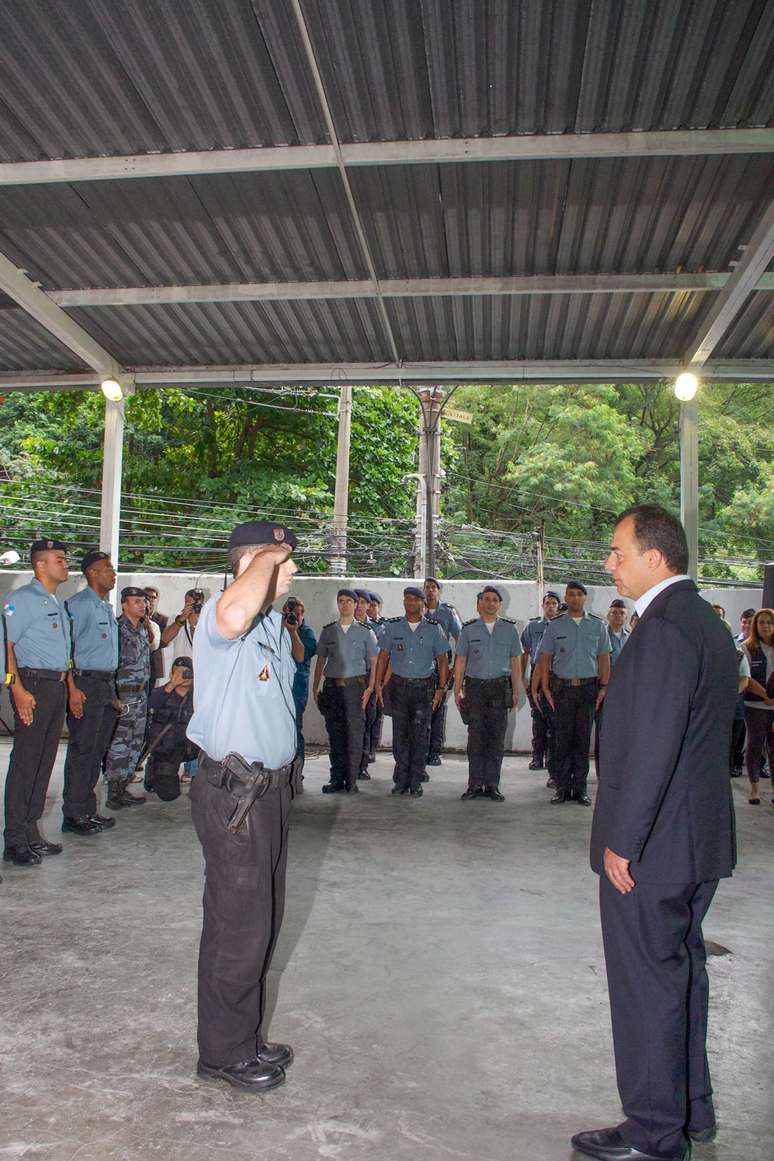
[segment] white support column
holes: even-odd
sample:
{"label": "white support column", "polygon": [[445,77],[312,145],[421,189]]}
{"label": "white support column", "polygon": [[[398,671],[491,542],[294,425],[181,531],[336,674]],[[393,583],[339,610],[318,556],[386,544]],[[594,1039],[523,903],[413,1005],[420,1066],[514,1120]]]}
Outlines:
{"label": "white support column", "polygon": [[332,554],[330,558],[329,571],[335,575],[343,575],[347,569],[348,498],[352,407],[352,385],[343,383],[340,390],[336,472],[334,506]]}
{"label": "white support column", "polygon": [[698,493],[698,397],[680,404],[679,434],[680,438],[681,519],[686,532],[689,554],[689,574],[695,581],[698,576],[698,540],[699,518]]}
{"label": "white support column", "polygon": [[124,423],[124,401],[116,403],[106,400],[103,457],[102,496],[100,530],[100,549],[110,554],[111,559],[117,570],[119,563],[119,541]]}

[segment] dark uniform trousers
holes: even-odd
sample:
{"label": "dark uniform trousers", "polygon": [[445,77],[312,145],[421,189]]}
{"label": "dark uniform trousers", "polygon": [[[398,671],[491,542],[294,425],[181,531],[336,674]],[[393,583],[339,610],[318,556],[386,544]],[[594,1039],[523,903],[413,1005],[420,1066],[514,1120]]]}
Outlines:
{"label": "dark uniform trousers", "polygon": [[508,676],[489,680],[465,678],[464,695],[469,719],[467,752],[469,767],[468,782],[469,788],[499,786],[509,708],[512,704],[512,686]]}
{"label": "dark uniform trousers", "polygon": [[440,757],[444,746],[448,691],[445,691],[443,700],[437,708],[431,712],[430,726],[427,758]]}
{"label": "dark uniform trousers", "polygon": [[24,725],[19,717],[14,703],[14,741],[5,783],[5,847],[24,846],[41,838],[37,825],[44,812],[46,795],[56,756],[66,710],[66,687],[63,679],[57,680],[55,672],[51,670],[51,679],[33,676],[30,670],[20,667],[20,673],[24,687],[35,699],[32,725]]}
{"label": "dark uniform trousers", "polygon": [[238,802],[225,787],[216,787],[206,780],[207,767],[216,765],[204,756],[190,790],[193,823],[205,858],[205,883],[203,899],[203,924],[198,966],[198,1041],[201,1060],[208,1064],[222,1067],[253,1059],[263,1042],[262,1027],[265,1008],[265,984],[284,911],[288,824],[291,788],[274,786],[254,804],[237,834],[227,831],[227,822]]}
{"label": "dark uniform trousers", "polygon": [[530,688],[527,693],[530,706],[532,722],[532,758],[545,765],[550,775],[555,773],[555,728],[554,713],[541,691],[537,699],[533,698]]}
{"label": "dark uniform trousers", "polygon": [[705,1049],[709,987],[701,925],[717,888],[717,880],[694,884],[664,884],[638,881],[634,890],[622,896],[602,874],[600,881],[600,904],[613,1027],[617,1079],[626,1120],[620,1129],[626,1143],[639,1151],[679,1155],[684,1150],[686,1126],[697,1132],[714,1124],[709,1068]]}
{"label": "dark uniform trousers", "polygon": [[79,719],[68,713],[67,720],[69,739],[64,769],[63,816],[69,819],[77,819],[98,813],[95,790],[101,771],[103,759],[109,746],[118,718],[113,702],[115,695],[115,675],[106,673],[102,676],[81,672],[74,675],[74,683],[85,695],[83,716]]}
{"label": "dark uniform trousers", "polygon": [[569,679],[561,679],[551,676],[551,690],[555,705],[556,761],[555,777],[558,789],[580,793],[586,790],[589,768],[589,754],[598,686],[596,678],[582,679],[583,684],[572,685]]}
{"label": "dark uniform trousers", "polygon": [[381,741],[384,714],[383,707],[377,703],[376,696],[372,694],[367,704],[365,714],[365,725],[363,743],[363,750],[361,762],[361,769],[365,770]]}
{"label": "dark uniform trousers", "polygon": [[395,764],[394,782],[401,789],[415,789],[420,786],[427,758],[433,698],[436,687],[436,676],[413,679],[402,678],[393,673],[389,682],[389,694],[393,733],[393,753]]}
{"label": "dark uniform trousers", "polygon": [[357,783],[358,774],[361,768],[365,722],[362,700],[366,685],[365,676],[341,679],[325,679],[319,705],[324,717],[330,748],[331,782],[352,789]]}

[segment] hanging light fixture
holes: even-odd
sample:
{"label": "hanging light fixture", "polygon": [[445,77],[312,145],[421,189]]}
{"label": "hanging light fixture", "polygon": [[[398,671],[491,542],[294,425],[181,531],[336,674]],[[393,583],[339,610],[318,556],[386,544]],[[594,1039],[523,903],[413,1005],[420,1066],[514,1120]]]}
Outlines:
{"label": "hanging light fixture", "polygon": [[101,390],[106,399],[112,402],[118,402],[122,400],[124,396],[123,388],[117,380],[111,378],[107,378],[101,382]]}
{"label": "hanging light fixture", "polygon": [[687,402],[693,399],[696,395],[699,385],[699,381],[696,375],[687,371],[680,374],[677,378],[674,385],[674,391],[676,398],[682,402]]}

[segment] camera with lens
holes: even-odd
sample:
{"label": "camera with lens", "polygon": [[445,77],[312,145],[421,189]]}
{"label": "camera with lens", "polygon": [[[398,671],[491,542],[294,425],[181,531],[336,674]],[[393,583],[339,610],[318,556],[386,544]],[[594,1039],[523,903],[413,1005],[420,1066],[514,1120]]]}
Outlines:
{"label": "camera with lens", "polygon": [[190,667],[179,667],[181,674],[183,680],[188,681],[193,681],[194,676],[193,671]]}
{"label": "camera with lens", "polygon": [[199,589],[195,589],[191,591],[192,605],[192,611],[197,614],[201,613],[204,604],[205,594],[203,590]]}
{"label": "camera with lens", "polygon": [[297,613],[299,602],[296,598],[287,598],[286,605],[287,611],[285,615],[285,621],[286,625],[293,626],[298,625],[299,621]]}

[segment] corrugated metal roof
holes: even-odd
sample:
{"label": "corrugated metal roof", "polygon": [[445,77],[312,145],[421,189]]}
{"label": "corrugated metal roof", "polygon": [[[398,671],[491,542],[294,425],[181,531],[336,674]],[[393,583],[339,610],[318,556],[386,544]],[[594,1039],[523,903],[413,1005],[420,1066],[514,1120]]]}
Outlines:
{"label": "corrugated metal roof", "polygon": [[85,369],[83,363],[67,348],[62,345],[45,329],[19,308],[0,306],[0,370],[7,371],[60,369],[66,371],[75,371]]}
{"label": "corrugated metal roof", "polygon": [[746,304],[720,342],[717,353],[718,358],[774,358],[774,295],[768,292],[757,292],[752,294]]}

